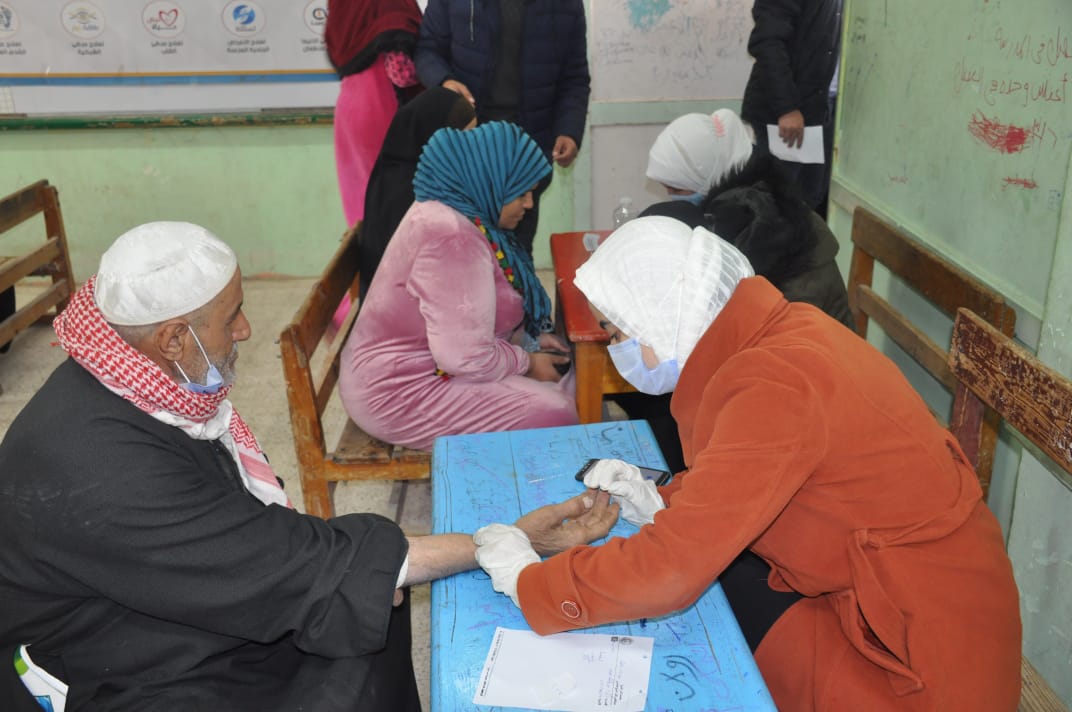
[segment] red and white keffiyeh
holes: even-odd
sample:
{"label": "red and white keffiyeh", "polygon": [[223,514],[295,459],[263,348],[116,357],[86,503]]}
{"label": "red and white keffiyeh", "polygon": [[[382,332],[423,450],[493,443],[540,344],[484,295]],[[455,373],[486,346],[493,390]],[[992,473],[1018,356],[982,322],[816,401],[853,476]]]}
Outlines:
{"label": "red and white keffiyeh", "polygon": [[54,321],[54,328],[62,347],[75,361],[92,374],[107,388],[159,421],[179,428],[194,439],[218,440],[225,445],[233,457],[246,488],[263,503],[293,507],[249,428],[227,398],[231,386],[224,387],[217,394],[200,394],[186,390],[150,359],[123,340],[105,320],[94,302],[94,276],[72,296],[68,306]]}

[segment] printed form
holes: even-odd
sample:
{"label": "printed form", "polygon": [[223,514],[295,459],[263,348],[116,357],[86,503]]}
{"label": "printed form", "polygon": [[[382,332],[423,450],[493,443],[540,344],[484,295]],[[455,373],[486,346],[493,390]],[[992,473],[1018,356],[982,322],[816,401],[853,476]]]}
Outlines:
{"label": "printed form", "polygon": [[498,628],[495,633],[473,701],[481,705],[516,707],[565,712],[642,712],[646,704],[654,638],[612,635],[564,633],[542,637],[530,631]]}

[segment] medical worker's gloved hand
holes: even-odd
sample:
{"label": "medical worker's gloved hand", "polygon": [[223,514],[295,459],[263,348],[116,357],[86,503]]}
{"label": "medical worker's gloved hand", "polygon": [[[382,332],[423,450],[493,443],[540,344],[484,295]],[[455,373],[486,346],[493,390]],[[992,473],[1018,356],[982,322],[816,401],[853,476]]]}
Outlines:
{"label": "medical worker's gloved hand", "polygon": [[517,580],[522,570],[529,565],[541,561],[540,556],[534,551],[526,534],[519,527],[497,523],[488,525],[478,530],[472,537],[477,546],[476,557],[478,563],[488,574],[491,578],[494,590],[508,595],[515,604],[520,607],[517,594]]}
{"label": "medical worker's gloved hand", "polygon": [[631,464],[615,459],[602,459],[590,468],[584,478],[585,487],[604,490],[612,494],[612,499],[620,505],[622,518],[637,526],[653,523],[655,513],[666,507],[653,481],[644,479],[639,469]]}

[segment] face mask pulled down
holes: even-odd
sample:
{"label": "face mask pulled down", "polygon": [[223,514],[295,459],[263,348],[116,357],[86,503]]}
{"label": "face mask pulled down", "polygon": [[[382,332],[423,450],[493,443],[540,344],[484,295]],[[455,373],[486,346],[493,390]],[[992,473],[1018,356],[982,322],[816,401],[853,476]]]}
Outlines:
{"label": "face mask pulled down", "polygon": [[195,382],[190,379],[179,364],[175,361],[175,366],[186,382],[180,385],[185,389],[195,393],[208,394],[216,394],[224,384],[224,378],[216,366],[211,361],[208,357],[195,331],[191,327],[190,332],[194,339],[208,366],[204,384]]}

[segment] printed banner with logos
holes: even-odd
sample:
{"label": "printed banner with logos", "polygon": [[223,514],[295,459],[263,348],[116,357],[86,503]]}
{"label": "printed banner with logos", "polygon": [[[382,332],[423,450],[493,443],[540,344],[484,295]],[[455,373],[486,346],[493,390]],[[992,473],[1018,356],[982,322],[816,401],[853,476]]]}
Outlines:
{"label": "printed banner with logos", "polygon": [[96,81],[163,78],[178,75],[323,75],[331,73],[323,41],[327,0],[152,0],[141,2],[129,0],[0,0],[0,77],[28,82],[85,79]]}
{"label": "printed banner with logos", "polygon": [[235,111],[333,106],[339,82],[328,61],[323,37],[328,0],[0,0],[0,115],[124,114]]}

